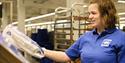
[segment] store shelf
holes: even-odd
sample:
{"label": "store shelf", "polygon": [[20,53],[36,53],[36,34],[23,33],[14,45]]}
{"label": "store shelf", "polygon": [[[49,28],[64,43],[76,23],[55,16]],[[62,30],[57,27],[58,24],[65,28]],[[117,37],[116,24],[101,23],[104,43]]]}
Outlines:
{"label": "store shelf", "polygon": [[56,17],[56,20],[71,20],[71,16],[59,16],[61,17]]}
{"label": "store shelf", "polygon": [[[55,34],[62,35],[70,35],[71,33],[61,33],[55,32]],[[74,33],[72,33],[72,35],[74,35]]]}
{"label": "store shelf", "polygon": [[[72,12],[69,13],[71,14],[67,16],[67,12],[62,13],[58,13],[58,11],[56,11],[57,15],[56,13],[55,18],[54,31],[54,40],[55,46],[54,44],[55,48],[54,46],[55,50],[59,50],[63,51],[69,47],[73,42],[74,41],[73,38],[74,33],[73,32],[73,28],[72,24],[73,26],[72,22],[73,24],[72,19]],[[62,21],[65,20],[65,22],[59,22]],[[58,10],[60,10],[59,7]],[[67,37],[68,35],[68,39]]]}

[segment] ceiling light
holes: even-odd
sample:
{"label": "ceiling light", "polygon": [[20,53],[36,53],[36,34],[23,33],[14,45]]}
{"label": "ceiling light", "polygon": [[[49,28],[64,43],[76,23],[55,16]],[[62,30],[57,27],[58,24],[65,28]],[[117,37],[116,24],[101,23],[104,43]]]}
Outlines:
{"label": "ceiling light", "polygon": [[83,5],[83,7],[89,7],[87,5]]}
{"label": "ceiling light", "polygon": [[125,15],[125,12],[120,12],[122,13],[118,13],[118,15]]}
{"label": "ceiling light", "polygon": [[118,0],[118,3],[125,3],[125,0]]}
{"label": "ceiling light", "polygon": [[[57,13],[54,12],[52,13],[47,14],[34,17],[29,18],[24,21],[26,22],[33,21],[34,20],[43,18],[55,15]],[[71,9],[68,9],[64,10],[58,11],[58,13],[61,13],[69,11]],[[19,22],[14,22],[12,23],[13,25],[18,23]]]}
{"label": "ceiling light", "polygon": [[123,18],[120,18],[120,20],[125,20],[125,17],[121,17]]}
{"label": "ceiling light", "polygon": [[0,5],[2,5],[2,2],[0,2]]}
{"label": "ceiling light", "polygon": [[[38,23],[32,24],[28,24],[24,26],[26,27],[35,26],[48,24],[54,24],[56,22],[52,21],[50,22]],[[69,22],[66,20],[62,20],[58,21],[58,23],[60,23]]]}

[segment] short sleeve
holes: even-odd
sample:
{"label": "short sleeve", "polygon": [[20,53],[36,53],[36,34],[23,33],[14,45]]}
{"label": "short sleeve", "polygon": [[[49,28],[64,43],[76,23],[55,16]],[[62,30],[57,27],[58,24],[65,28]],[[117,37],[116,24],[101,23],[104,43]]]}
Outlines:
{"label": "short sleeve", "polygon": [[80,47],[79,49],[81,39],[83,39],[83,36],[82,36],[75,42],[74,43],[74,44],[69,47],[65,52],[71,60],[74,60],[80,57]]}
{"label": "short sleeve", "polygon": [[125,63],[125,33],[121,35],[122,39],[120,43],[119,49],[117,50],[119,50],[118,55],[118,63]]}
{"label": "short sleeve", "polygon": [[125,63],[125,42],[120,49],[119,53],[118,54],[118,63]]}

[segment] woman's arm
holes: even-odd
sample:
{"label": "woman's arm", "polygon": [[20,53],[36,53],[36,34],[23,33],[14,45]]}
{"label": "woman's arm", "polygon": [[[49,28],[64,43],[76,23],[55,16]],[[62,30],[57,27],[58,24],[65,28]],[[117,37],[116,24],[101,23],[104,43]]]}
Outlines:
{"label": "woman's arm", "polygon": [[70,59],[66,54],[65,52],[59,51],[55,51],[44,49],[43,49],[45,57],[46,57],[58,62],[66,62],[70,61]]}

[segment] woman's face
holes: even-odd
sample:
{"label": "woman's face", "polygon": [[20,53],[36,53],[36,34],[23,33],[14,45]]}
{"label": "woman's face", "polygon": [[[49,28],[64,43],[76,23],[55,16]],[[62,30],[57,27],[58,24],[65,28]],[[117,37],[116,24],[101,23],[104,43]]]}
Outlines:
{"label": "woman's face", "polygon": [[96,4],[90,4],[90,6],[88,8],[89,16],[90,22],[91,24],[89,25],[93,28],[97,28],[101,26],[102,25],[100,15],[100,13],[98,9],[98,5]]}

